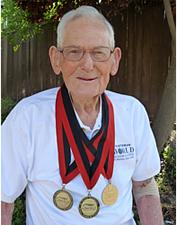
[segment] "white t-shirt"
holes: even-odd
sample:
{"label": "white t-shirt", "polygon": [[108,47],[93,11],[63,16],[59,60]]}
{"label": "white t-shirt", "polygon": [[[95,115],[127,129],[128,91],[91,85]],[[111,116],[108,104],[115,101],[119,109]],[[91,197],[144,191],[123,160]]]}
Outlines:
{"label": "white t-shirt", "polygon": [[[150,127],[148,118],[144,108],[140,102],[132,97],[108,91],[106,93],[113,104],[115,125],[115,147],[114,164],[112,182],[119,190],[119,194],[117,202],[111,206],[104,205],[101,199],[102,192],[108,182],[102,175],[92,190],[91,195],[97,198],[100,204],[100,210],[96,217],[88,219],[82,217],[79,213],[78,207],[80,202],[88,193],[87,189],[80,175],[79,175],[66,185],[66,189],[72,194],[74,202],[72,208],[67,211],[58,210],[53,202],[53,194],[62,187],[62,183],[59,171],[55,119],[55,101],[58,88],[54,88],[49,90],[38,93],[19,102],[6,119],[2,127],[2,201],[11,203],[26,189],[26,197],[27,225],[108,225],[131,225],[135,224],[132,211],[132,179],[136,181],[141,181],[149,178],[157,174],[160,169],[160,161],[154,138]],[[93,129],[91,130],[83,124],[77,115],[78,120],[85,133],[90,138],[100,129],[101,123],[101,109]]]}

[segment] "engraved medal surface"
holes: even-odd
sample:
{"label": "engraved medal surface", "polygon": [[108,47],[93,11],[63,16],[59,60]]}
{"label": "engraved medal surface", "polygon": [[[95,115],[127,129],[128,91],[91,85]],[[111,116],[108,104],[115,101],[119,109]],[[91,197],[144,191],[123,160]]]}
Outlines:
{"label": "engraved medal surface", "polygon": [[53,197],[53,201],[56,207],[60,209],[66,211],[64,210],[68,210],[72,207],[73,203],[73,199],[70,193],[67,191],[63,189],[59,190],[55,192]]}
{"label": "engraved medal surface", "polygon": [[83,198],[80,203],[79,206],[79,211],[82,216],[86,218],[91,218],[97,215],[99,211],[100,205],[97,199],[91,196],[86,196],[88,197]]}
{"label": "engraved medal surface", "polygon": [[117,201],[118,195],[118,190],[116,186],[111,184],[110,182],[105,188],[103,191],[102,196],[102,200],[105,205],[112,205]]}

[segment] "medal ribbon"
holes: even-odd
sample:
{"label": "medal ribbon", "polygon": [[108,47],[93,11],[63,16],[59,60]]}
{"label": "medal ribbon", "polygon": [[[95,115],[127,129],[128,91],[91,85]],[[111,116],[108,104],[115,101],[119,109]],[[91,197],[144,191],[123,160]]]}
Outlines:
{"label": "medal ribbon", "polygon": [[[96,135],[90,140],[87,137],[83,131],[80,127],[78,122],[67,90],[65,86],[62,86],[59,90],[57,94],[56,103],[56,128],[57,138],[58,154],[58,158],[60,173],[63,183],[67,184],[67,183],[73,179],[80,173],[84,182],[88,189],[92,189],[98,180],[101,173],[108,179],[112,177],[114,157],[114,141],[115,137],[114,124],[114,117],[112,104],[106,95],[102,94],[102,126]],[[71,150],[75,159],[71,164]]]}

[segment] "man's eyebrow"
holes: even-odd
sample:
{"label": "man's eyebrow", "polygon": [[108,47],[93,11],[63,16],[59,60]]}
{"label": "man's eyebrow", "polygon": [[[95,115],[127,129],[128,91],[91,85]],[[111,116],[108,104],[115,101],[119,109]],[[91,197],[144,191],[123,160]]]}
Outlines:
{"label": "man's eyebrow", "polygon": [[[61,47],[64,48],[80,48],[84,49],[86,48],[79,46],[81,45],[68,45]],[[109,46],[97,45],[99,46],[95,46],[89,49],[103,48],[111,48]]]}
{"label": "man's eyebrow", "polygon": [[61,47],[63,48],[83,48],[81,46],[77,45],[67,45],[65,46]]}

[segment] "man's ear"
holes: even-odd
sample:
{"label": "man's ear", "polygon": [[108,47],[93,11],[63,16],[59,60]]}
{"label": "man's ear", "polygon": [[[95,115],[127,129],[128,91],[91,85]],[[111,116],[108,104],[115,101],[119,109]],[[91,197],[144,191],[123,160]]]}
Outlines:
{"label": "man's ear", "polygon": [[60,66],[60,62],[61,58],[60,53],[56,47],[55,46],[51,46],[49,49],[49,56],[50,60],[53,70],[55,73],[55,74],[59,75],[61,70]]}
{"label": "man's ear", "polygon": [[118,70],[121,57],[121,49],[117,47],[114,49],[113,56],[113,64],[111,70],[111,76],[117,75],[116,74]]}

